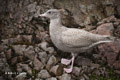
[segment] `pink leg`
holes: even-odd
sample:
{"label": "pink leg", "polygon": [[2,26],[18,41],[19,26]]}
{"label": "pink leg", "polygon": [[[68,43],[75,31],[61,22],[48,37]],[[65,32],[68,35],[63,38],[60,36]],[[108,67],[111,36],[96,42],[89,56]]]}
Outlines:
{"label": "pink leg", "polygon": [[68,73],[71,73],[73,69],[73,67],[75,56],[73,56],[72,59],[72,63],[69,69],[68,68],[64,68],[64,71]]}
{"label": "pink leg", "polygon": [[63,58],[61,59],[61,63],[65,65],[69,65],[70,64],[72,60],[70,58],[70,60]]}
{"label": "pink leg", "polygon": [[70,60],[66,59],[61,59],[61,63],[66,65],[70,64],[71,60],[72,61],[71,65],[69,69],[68,68],[64,68],[64,71],[68,73],[71,73],[73,68],[74,61],[75,57],[75,56],[72,52],[72,58]]}

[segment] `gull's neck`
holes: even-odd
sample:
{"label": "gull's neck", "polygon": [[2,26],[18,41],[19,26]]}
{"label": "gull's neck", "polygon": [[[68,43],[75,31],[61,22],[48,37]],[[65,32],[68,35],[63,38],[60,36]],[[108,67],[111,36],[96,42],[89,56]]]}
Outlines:
{"label": "gull's neck", "polygon": [[62,25],[61,18],[59,16],[58,18],[52,19],[50,21],[50,28],[52,28],[56,29],[57,27],[57,29],[61,27],[62,27]]}

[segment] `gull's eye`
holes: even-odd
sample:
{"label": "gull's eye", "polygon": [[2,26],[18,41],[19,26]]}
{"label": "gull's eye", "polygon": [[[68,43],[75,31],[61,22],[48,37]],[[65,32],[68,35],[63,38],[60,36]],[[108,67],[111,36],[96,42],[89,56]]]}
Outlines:
{"label": "gull's eye", "polygon": [[50,11],[47,13],[51,14],[53,12]]}

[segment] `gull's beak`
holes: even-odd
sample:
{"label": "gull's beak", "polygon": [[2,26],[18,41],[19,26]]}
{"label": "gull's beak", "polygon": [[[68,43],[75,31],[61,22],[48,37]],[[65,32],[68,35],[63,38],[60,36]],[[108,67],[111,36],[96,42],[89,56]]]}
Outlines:
{"label": "gull's beak", "polygon": [[39,17],[46,17],[46,16],[45,12],[44,14],[40,14]]}
{"label": "gull's beak", "polygon": [[41,14],[37,17],[42,20],[46,20],[46,14],[44,13],[45,14]]}

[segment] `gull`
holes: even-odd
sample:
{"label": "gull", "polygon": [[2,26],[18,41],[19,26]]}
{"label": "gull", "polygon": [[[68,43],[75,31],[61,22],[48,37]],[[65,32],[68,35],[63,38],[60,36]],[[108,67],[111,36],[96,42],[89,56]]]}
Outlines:
{"label": "gull", "polygon": [[72,54],[72,58],[71,59],[67,59],[63,58],[61,59],[61,63],[65,65],[69,65],[71,62],[70,68],[64,68],[64,71],[68,73],[71,73],[73,68],[74,60],[78,53],[82,53],[87,51],[92,48],[98,45],[99,44],[108,42],[112,42],[114,39],[114,37],[108,35],[104,35],[94,34],[84,30],[75,28],[68,28],[62,25],[61,18],[61,14],[60,10],[56,9],[52,9],[48,10],[48,11],[44,13],[39,15],[41,17],[46,17],[50,19],[49,31],[50,37],[53,43],[56,47],[62,51],[71,53]]}

